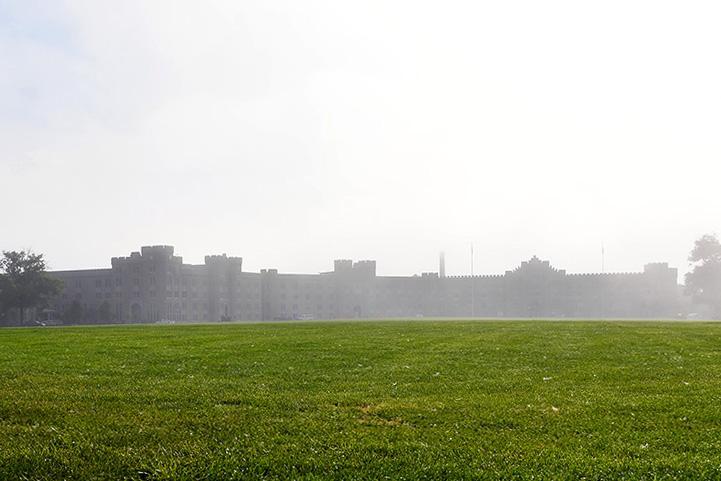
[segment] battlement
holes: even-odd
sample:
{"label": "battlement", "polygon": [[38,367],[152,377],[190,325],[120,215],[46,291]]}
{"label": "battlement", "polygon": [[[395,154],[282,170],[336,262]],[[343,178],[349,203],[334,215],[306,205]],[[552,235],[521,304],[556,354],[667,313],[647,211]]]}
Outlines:
{"label": "battlement", "polygon": [[520,266],[511,271],[506,271],[505,275],[519,274],[524,275],[528,273],[532,273],[538,275],[564,275],[566,274],[565,270],[559,270],[550,265],[549,261],[540,259],[534,255],[530,260],[522,262]]}
{"label": "battlement", "polygon": [[569,277],[576,278],[613,278],[634,277],[638,277],[644,274],[641,272],[610,272],[605,273],[578,273],[568,274]]}
{"label": "battlement", "polygon": [[182,264],[182,257],[174,256],[174,247],[166,245],[158,245],[154,246],[142,246],[140,251],[132,251],[129,256],[121,257],[115,257],[111,258],[111,265],[115,267],[128,262],[136,264],[143,263],[149,261],[156,262],[162,260],[167,260]]}
{"label": "battlement", "polygon": [[111,258],[111,266],[116,267],[129,262],[136,264],[139,264],[143,259],[140,252],[134,251],[136,252],[131,252],[130,256],[115,257]]}
{"label": "battlement", "polygon": [[353,271],[358,274],[365,275],[372,277],[376,277],[376,261],[372,260],[361,260],[363,261],[358,261],[353,264]]}
{"label": "battlement", "polygon": [[649,263],[644,266],[644,273],[652,275],[668,276],[672,276],[677,277],[678,270],[675,268],[670,268],[667,262],[657,262],[655,263]]}
{"label": "battlement", "polygon": [[141,246],[141,255],[144,257],[148,257],[159,256],[167,258],[171,258],[174,253],[174,247],[167,245],[157,245],[153,246]]}
{"label": "battlement", "polygon": [[445,279],[469,279],[480,280],[497,279],[501,279],[505,277],[504,275],[496,274],[488,274],[486,275],[462,275],[446,276]]}
{"label": "battlement", "polygon": [[242,267],[242,257],[229,257],[224,253],[221,255],[209,255],[205,256],[205,264],[208,266],[233,266]]}
{"label": "battlement", "polygon": [[334,272],[343,272],[352,270],[353,265],[353,261],[349,259],[338,259],[334,261]]}
{"label": "battlement", "polygon": [[667,262],[654,262],[656,263],[651,263],[645,264],[644,269],[644,271],[655,270],[668,270],[669,266]]}
{"label": "battlement", "polygon": [[372,260],[363,260],[355,262],[349,259],[338,259],[334,261],[334,268],[333,273],[353,277],[367,277],[371,278],[376,276],[376,261]]}

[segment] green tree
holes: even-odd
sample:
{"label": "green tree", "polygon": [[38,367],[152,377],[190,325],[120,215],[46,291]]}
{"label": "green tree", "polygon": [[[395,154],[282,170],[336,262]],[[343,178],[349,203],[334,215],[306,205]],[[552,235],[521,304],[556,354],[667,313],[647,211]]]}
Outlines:
{"label": "green tree", "polygon": [[18,309],[20,317],[20,324],[24,323],[26,309],[43,306],[49,297],[57,294],[62,286],[62,282],[47,275],[45,262],[42,255],[24,251],[3,252],[0,262],[0,303],[4,309]]}
{"label": "green tree", "polygon": [[696,301],[709,305],[714,311],[716,317],[721,316],[721,243],[715,235],[705,235],[696,241],[693,249],[688,259],[693,267],[691,272],[686,274],[685,279],[687,293],[693,295]]}

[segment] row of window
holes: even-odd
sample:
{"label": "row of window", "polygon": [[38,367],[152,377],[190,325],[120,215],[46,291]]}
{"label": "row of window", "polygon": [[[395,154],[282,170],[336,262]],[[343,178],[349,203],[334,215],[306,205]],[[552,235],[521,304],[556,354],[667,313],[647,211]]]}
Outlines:
{"label": "row of window", "polygon": [[326,284],[315,284],[301,285],[296,282],[294,283],[279,283],[278,286],[281,290],[284,290],[292,288],[295,290],[301,289],[304,290],[320,290],[322,289],[329,290],[335,287],[335,285],[330,283]]}
{"label": "row of window", "polygon": [[[208,281],[203,278],[168,278],[168,285],[175,286],[207,287]],[[114,286],[118,287],[123,285],[123,278],[119,277],[113,277],[115,278],[95,279],[94,284],[96,288],[110,288]],[[222,290],[237,290],[238,292],[249,291],[260,292],[260,285],[257,283],[241,283],[240,285],[236,285],[234,289],[231,287],[221,286]],[[79,289],[83,288],[85,279],[75,279],[73,282],[74,287]],[[131,285],[138,286],[143,284],[142,279],[137,277],[131,279]],[[148,285],[156,285],[157,281],[156,277],[152,276],[148,278]]]}
{"label": "row of window", "polygon": [[[323,305],[319,304],[316,307],[316,311],[320,312],[325,310]],[[336,310],[335,309],[335,304],[331,304],[327,306],[327,310],[332,311]],[[286,304],[281,304],[281,311],[286,313],[287,309],[287,308]],[[292,307],[292,311],[297,312],[298,308],[298,304],[293,304]],[[305,305],[305,310],[310,310],[310,306]]]}

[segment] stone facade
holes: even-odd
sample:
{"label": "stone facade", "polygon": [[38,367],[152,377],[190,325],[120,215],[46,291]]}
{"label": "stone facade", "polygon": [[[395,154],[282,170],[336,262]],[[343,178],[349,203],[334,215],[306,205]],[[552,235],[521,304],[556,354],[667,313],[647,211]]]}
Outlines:
{"label": "stone facade", "polygon": [[50,272],[64,282],[64,290],[51,304],[51,311],[68,322],[211,322],[230,320],[324,319],[422,317],[670,318],[677,316],[680,300],[677,271],[664,263],[646,265],[643,272],[604,274],[568,274],[535,257],[503,275],[467,276],[441,276],[431,273],[407,277],[376,276],[376,261],[335,260],[333,271],[319,274],[283,274],[274,269],[265,269],[258,273],[242,272],[242,258],[221,256],[206,256],[204,265],[184,265],[171,246],[147,246],[127,257],[112,258],[110,269]]}
{"label": "stone facade", "polygon": [[175,256],[173,246],[147,246],[127,257],[112,258],[110,269],[74,271],[57,271],[49,273],[64,281],[64,289],[52,306],[57,315],[67,317],[67,313],[81,312],[80,319],[73,319],[74,322],[90,321],[115,322],[149,322],[172,321],[176,322],[215,321],[227,319],[261,319],[260,292],[260,274],[242,273],[242,259],[224,256],[206,256],[204,265],[183,264],[181,257]]}

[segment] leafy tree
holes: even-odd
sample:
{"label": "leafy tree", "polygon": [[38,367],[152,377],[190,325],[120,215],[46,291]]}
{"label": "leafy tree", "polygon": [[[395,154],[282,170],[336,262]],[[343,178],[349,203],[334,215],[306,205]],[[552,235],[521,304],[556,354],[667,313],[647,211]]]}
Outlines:
{"label": "leafy tree", "polygon": [[24,323],[26,309],[44,305],[49,297],[57,294],[62,286],[62,282],[47,275],[45,262],[42,255],[24,251],[3,252],[0,262],[0,304],[6,309],[18,309],[20,316],[20,324]]}
{"label": "leafy tree", "polygon": [[685,280],[687,293],[693,295],[695,300],[713,307],[715,317],[721,316],[721,243],[715,235],[705,235],[696,241],[693,249],[688,259],[693,267],[692,271],[686,274]]}

